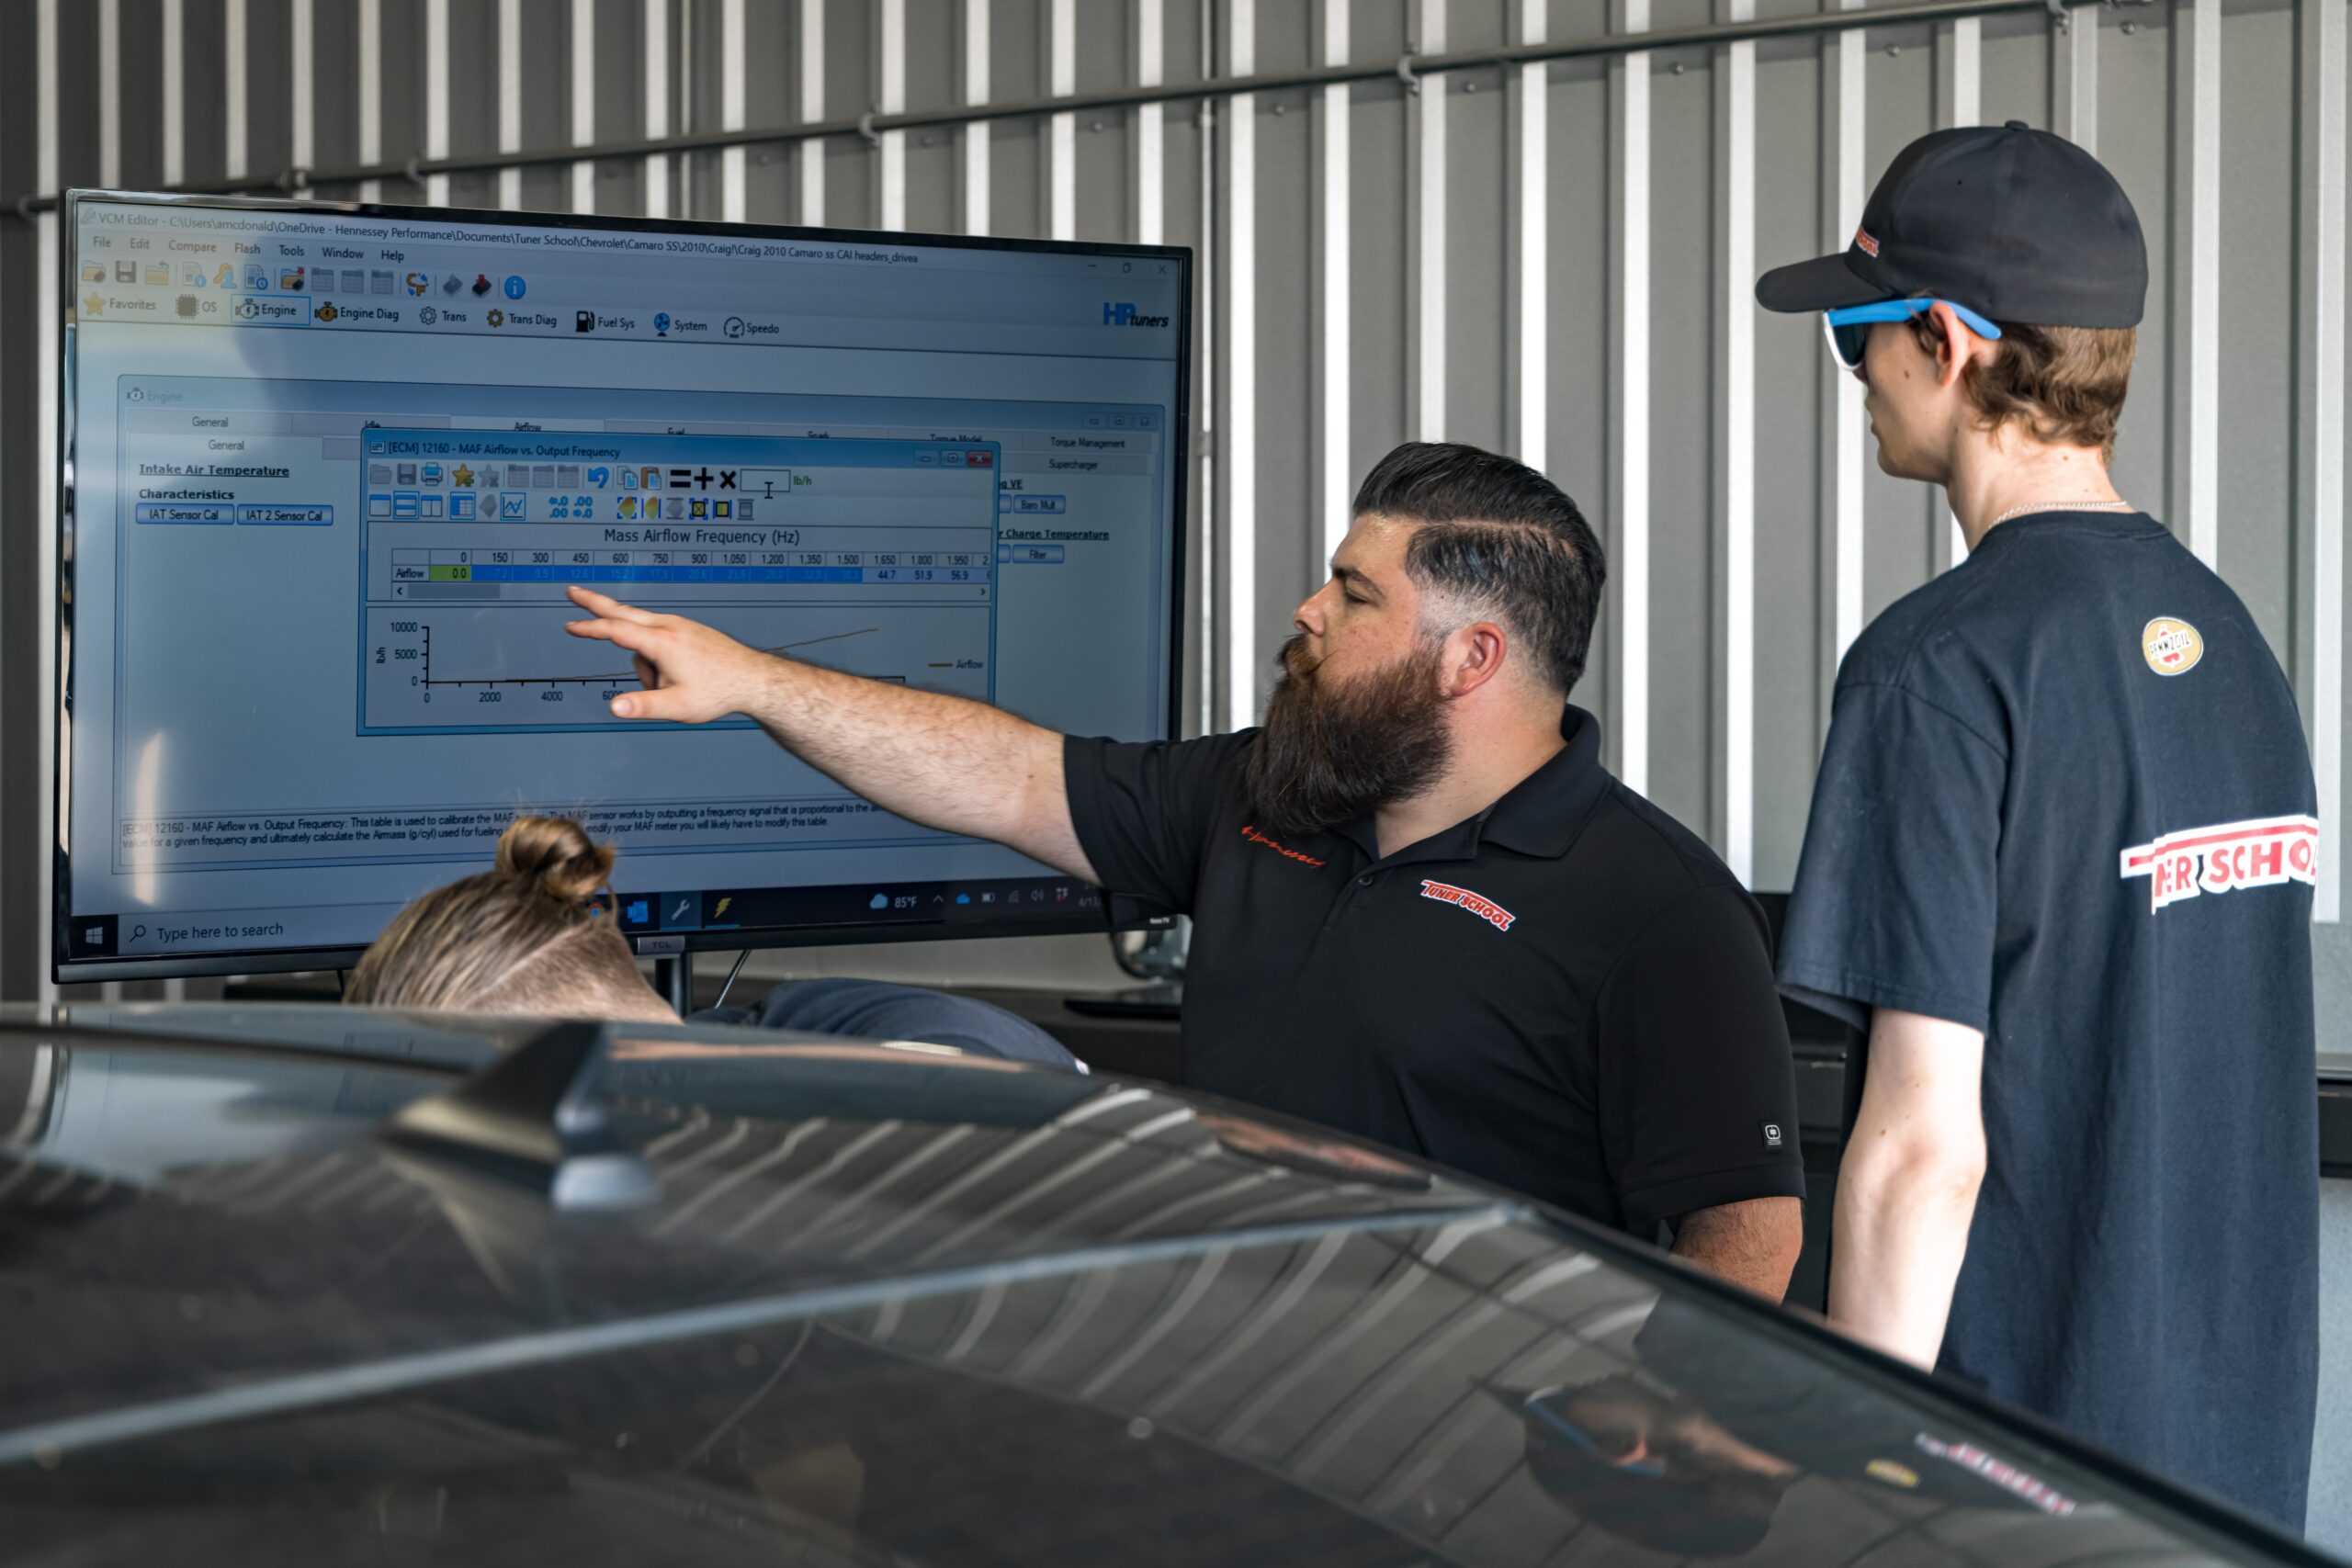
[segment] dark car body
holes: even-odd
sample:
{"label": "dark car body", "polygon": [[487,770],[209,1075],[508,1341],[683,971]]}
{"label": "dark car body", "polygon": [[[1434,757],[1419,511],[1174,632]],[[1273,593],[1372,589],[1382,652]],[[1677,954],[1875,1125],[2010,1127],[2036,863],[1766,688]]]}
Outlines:
{"label": "dark car body", "polygon": [[628,1201],[566,1202],[499,1164],[412,1134],[497,1063],[512,1066],[551,1037],[548,1025],[312,1009],[14,1009],[0,1013],[0,1554],[7,1563],[806,1563],[1641,1564],[1697,1559],[1810,1564],[2320,1562],[2307,1549],[1686,1271],[1656,1253],[1445,1173],[1166,1087],[1016,1066],[927,1049],[704,1029],[622,1027],[594,1052],[595,1089],[557,1121],[650,1177]]}

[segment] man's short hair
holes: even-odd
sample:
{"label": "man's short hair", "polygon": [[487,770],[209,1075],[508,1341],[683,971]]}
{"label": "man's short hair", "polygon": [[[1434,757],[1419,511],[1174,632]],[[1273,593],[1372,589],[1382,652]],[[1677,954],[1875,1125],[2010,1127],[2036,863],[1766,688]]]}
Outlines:
{"label": "man's short hair", "polygon": [[1573,500],[1538,471],[1512,459],[1458,443],[1408,443],[1389,453],[1367,474],[1354,500],[1354,513],[1418,525],[1407,546],[1407,573],[1425,593],[1443,596],[1473,616],[1494,620],[1518,639],[1536,674],[1565,697],[1581,678],[1605,579],[1605,559],[1598,539]]}
{"label": "man's short hair", "polygon": [[[1995,344],[1996,355],[1989,366],[1972,363],[1963,370],[1963,382],[1986,430],[2012,422],[2023,424],[2036,440],[2047,444],[2098,448],[2110,463],[2136,350],[2136,329],[2000,323],[2003,335]],[[1924,316],[1912,323],[1923,351],[1933,358],[1942,336]]]}

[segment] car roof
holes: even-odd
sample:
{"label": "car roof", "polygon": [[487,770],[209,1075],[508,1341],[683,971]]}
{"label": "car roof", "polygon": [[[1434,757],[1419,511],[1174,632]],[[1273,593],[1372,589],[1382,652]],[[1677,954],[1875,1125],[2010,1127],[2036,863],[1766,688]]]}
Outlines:
{"label": "car roof", "polygon": [[[1018,1066],[934,1048],[678,1025],[595,1032],[598,1158],[637,1161],[650,1177],[640,1201],[573,1209],[506,1168],[399,1131],[579,1034],[540,1021],[390,1015],[330,1008],[0,1009],[0,1212],[17,1346],[0,1402],[0,1507],[34,1523],[28,1541],[209,1542],[245,1560],[359,1561],[396,1517],[458,1556],[567,1540],[582,1562],[621,1561],[647,1542],[647,1515],[683,1517],[713,1562],[794,1549],[848,1561],[1621,1562],[1632,1549],[1757,1562],[2320,1561],[2249,1523],[1914,1377],[1624,1243],[1448,1172],[1167,1086]],[[1668,1461],[1617,1462],[1623,1423],[1642,1425]]]}

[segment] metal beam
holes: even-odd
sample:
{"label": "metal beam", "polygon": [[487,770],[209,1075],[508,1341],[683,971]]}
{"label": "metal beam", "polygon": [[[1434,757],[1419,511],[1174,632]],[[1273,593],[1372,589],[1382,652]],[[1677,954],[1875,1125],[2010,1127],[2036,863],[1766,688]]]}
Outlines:
{"label": "metal beam", "polygon": [[[926,110],[815,119],[795,125],[739,128],[593,144],[479,152],[436,159],[375,160],[345,167],[289,169],[228,181],[167,183],[162,189],[183,194],[290,193],[311,186],[569,164],[582,159],[634,158],[725,150],[908,129],[955,128],[993,121],[1398,79],[1582,58],[1610,58],[1632,53],[2023,12],[2048,14],[2047,0],[1923,0],[1914,4],[1711,24],[1633,36],[1617,34],[1420,55],[1384,63],[1349,63],[988,104],[952,105]],[[0,204],[0,211],[26,218],[55,207],[58,194],[40,191]]]}

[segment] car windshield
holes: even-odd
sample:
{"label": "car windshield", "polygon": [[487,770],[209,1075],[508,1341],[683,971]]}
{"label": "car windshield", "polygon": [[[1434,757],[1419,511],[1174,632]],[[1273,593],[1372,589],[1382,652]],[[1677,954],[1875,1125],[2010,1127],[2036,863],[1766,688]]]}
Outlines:
{"label": "car windshield", "polygon": [[[659,1036],[622,1048],[609,1084],[622,1131],[659,1174],[659,1199],[629,1212],[575,1216],[376,1143],[383,1116],[450,1081],[445,1071],[367,1063],[54,1042],[0,1161],[0,1244],[13,1347],[0,1407],[0,1500],[11,1562],[928,1563],[2016,1563],[2277,1561],[1977,1413],[1918,1395],[1660,1268],[1496,1196],[1357,1145],[1147,1087],[846,1046],[801,1051]],[[0,1085],[35,1083],[23,1049],[0,1048]]]}

